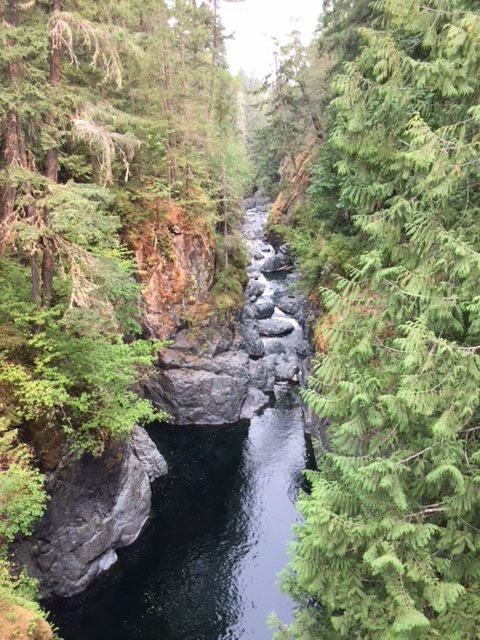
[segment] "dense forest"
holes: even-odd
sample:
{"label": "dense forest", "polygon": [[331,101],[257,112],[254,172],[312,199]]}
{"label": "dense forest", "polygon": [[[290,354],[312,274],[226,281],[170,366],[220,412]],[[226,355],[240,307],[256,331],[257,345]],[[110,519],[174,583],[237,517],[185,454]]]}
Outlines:
{"label": "dense forest", "polygon": [[184,284],[177,326],[232,322],[243,303],[247,257],[241,235],[241,199],[257,190],[274,201],[267,227],[272,243],[288,242],[301,275],[300,287],[308,299],[314,357],[308,384],[300,393],[324,435],[315,445],[318,470],[305,472],[309,487],[298,499],[303,524],[296,525],[290,564],[282,575],[282,587],[296,603],[295,621],[287,625],[273,614],[269,622],[277,640],[427,640],[474,640],[480,637],[480,387],[480,300],[476,288],[480,275],[480,79],[480,12],[476,0],[324,0],[313,42],[305,47],[298,32],[277,47],[273,71],[265,81],[229,73],[218,2],[187,0],[0,0],[0,117],[3,154],[0,169],[0,606],[27,607],[39,631],[45,623],[33,580],[9,561],[8,547],[16,538],[30,534],[48,502],[43,473],[56,467],[63,454],[101,456],[110,440],[127,440],[135,426],[169,418],[138,393],[171,333],[152,312],[144,289],[153,269],[173,263],[173,239],[181,227],[194,228],[212,256],[207,298],[201,299],[193,285]]}
{"label": "dense forest", "polygon": [[159,417],[148,400],[140,399],[131,388],[148,374],[162,342],[145,332],[142,319],[141,276],[133,255],[139,233],[168,257],[171,240],[169,213],[179,211],[185,224],[198,225],[217,253],[213,305],[223,315],[242,301],[243,255],[236,233],[238,205],[247,189],[250,172],[239,117],[241,85],[226,70],[223,29],[213,7],[205,3],[145,1],[41,0],[2,0],[0,7],[1,140],[4,152],[0,175],[0,432],[2,471],[0,475],[0,537],[3,553],[0,589],[31,597],[33,587],[24,576],[10,578],[5,551],[16,535],[28,533],[46,505],[43,477],[34,461],[40,461],[42,470],[54,468],[65,444],[76,454],[88,451],[99,455],[110,438],[126,438],[134,426]]}
{"label": "dense forest", "polygon": [[284,587],[299,604],[294,625],[279,631],[278,638],[477,639],[480,606],[479,509],[479,310],[476,286],[479,276],[479,104],[480,16],[477,3],[461,0],[326,1],[320,29],[311,49],[302,52],[294,43],[280,52],[269,123],[272,159],[277,153],[283,158],[282,185],[269,170],[262,173],[265,186],[281,192],[271,221],[272,231],[284,233],[295,248],[314,306],[322,311],[315,323],[316,365],[303,399],[327,425],[328,445],[319,455],[319,471],[307,473],[312,489],[299,500],[304,522],[298,529],[290,568],[284,578]]}

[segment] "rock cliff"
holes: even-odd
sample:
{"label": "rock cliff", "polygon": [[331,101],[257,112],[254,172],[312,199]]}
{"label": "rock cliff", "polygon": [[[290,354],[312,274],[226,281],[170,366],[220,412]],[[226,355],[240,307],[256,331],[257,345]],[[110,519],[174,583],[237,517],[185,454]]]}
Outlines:
{"label": "rock cliff", "polygon": [[215,240],[204,219],[194,218],[177,206],[163,204],[161,214],[152,213],[137,233],[129,238],[130,244],[133,248],[143,285],[143,296],[147,323],[152,334],[159,338],[169,337],[180,327],[209,316],[213,307],[210,291],[213,283],[215,268]]}
{"label": "rock cliff", "polygon": [[220,425],[250,418],[269,403],[268,393],[273,392],[276,383],[300,382],[303,376],[304,364],[309,352],[309,346],[305,339],[306,299],[290,289],[296,278],[291,273],[293,263],[287,246],[280,247],[277,252],[265,240],[264,227],[268,211],[262,204],[247,211],[244,232],[248,242],[251,255],[243,312],[233,326],[222,326],[214,322],[204,327],[180,331],[174,336],[175,344],[161,353],[157,374],[145,385],[145,393],[157,407],[170,413],[175,423],[180,425],[197,424]]}
{"label": "rock cliff", "polygon": [[50,497],[48,508],[32,537],[17,544],[14,550],[17,562],[27,567],[31,576],[38,579],[42,597],[71,596],[84,590],[99,574],[112,566],[117,560],[116,550],[133,543],[140,533],[150,514],[151,500],[150,482],[167,472],[167,464],[144,429],[136,428],[127,444],[116,443],[111,445],[100,458],[85,456],[78,460],[64,460],[57,470],[47,475],[47,486]]}

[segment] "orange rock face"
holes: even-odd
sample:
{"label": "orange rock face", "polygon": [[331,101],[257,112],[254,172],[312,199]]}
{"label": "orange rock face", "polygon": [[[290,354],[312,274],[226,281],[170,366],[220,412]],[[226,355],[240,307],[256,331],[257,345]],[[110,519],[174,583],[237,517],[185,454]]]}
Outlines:
{"label": "orange rock face", "polygon": [[147,321],[157,338],[169,338],[177,328],[186,325],[194,325],[207,318],[212,309],[210,290],[213,284],[215,265],[215,245],[213,233],[201,219],[190,216],[176,205],[165,205],[160,215],[153,212],[149,220],[144,224],[140,234],[130,239],[144,286],[143,292]]}
{"label": "orange rock face", "polygon": [[269,217],[268,224],[288,223],[290,215],[299,201],[304,202],[309,181],[308,167],[311,157],[310,152],[305,152],[298,155],[295,159],[295,165],[294,167],[291,160],[286,160],[281,169],[281,173],[282,181],[285,185],[284,190],[280,192],[271,210]]}
{"label": "orange rock face", "polygon": [[52,630],[46,621],[39,617],[33,612],[23,607],[9,603],[6,599],[0,601],[0,640],[53,640],[53,635]]}

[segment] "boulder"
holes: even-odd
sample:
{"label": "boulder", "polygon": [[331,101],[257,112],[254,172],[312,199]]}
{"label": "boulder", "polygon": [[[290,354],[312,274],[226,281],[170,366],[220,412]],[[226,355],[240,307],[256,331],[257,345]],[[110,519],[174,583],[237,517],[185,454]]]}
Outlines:
{"label": "boulder", "polygon": [[132,544],[140,534],[150,514],[151,500],[151,481],[167,472],[167,464],[144,429],[136,428],[127,444],[113,443],[108,446],[102,457],[96,458],[89,455],[64,461],[57,470],[48,475],[47,487],[50,497],[46,513],[38,525],[32,537],[15,545],[14,553],[17,563],[28,568],[30,575],[38,580],[42,597],[60,596],[67,597],[81,592],[101,573],[111,567],[117,560],[116,549]]}
{"label": "boulder", "polygon": [[175,423],[180,425],[197,424],[221,424],[234,423],[240,419],[249,386],[249,358],[247,353],[239,352],[229,352],[214,358],[200,358],[193,356],[183,357],[183,367],[160,370],[158,376],[147,383],[146,392],[156,407],[165,410],[172,416]]}
{"label": "boulder", "polygon": [[244,324],[248,324],[249,319],[250,320],[254,320],[255,318],[255,311],[253,305],[249,304],[244,307],[241,315],[241,319]]}
{"label": "boulder", "polygon": [[310,351],[310,347],[309,342],[305,340],[295,346],[295,351],[298,356],[302,358],[305,358],[309,355]]}
{"label": "boulder", "polygon": [[281,339],[272,339],[266,341],[265,348],[265,352],[268,356],[273,354],[278,355],[285,353],[286,349],[285,342]]}
{"label": "boulder", "polygon": [[249,387],[245,401],[242,410],[241,419],[250,420],[260,411],[269,404],[269,397],[259,389],[254,387]]}
{"label": "boulder", "polygon": [[262,297],[253,305],[253,309],[256,319],[265,319],[270,318],[273,316],[275,309],[275,304],[271,298]]}
{"label": "boulder", "polygon": [[297,359],[289,354],[281,356],[280,357],[277,362],[275,370],[275,377],[276,381],[293,381],[297,379],[297,375],[300,370]]}
{"label": "boulder", "polygon": [[265,353],[265,346],[257,329],[251,324],[238,324],[238,331],[244,341],[244,349],[251,358],[261,358]]}
{"label": "boulder", "polygon": [[274,337],[286,335],[292,333],[294,329],[294,325],[289,321],[285,319],[273,318],[258,321],[257,325],[260,336],[261,335],[269,337]]}
{"label": "boulder", "polygon": [[293,261],[290,255],[290,250],[288,245],[282,245],[274,256],[268,257],[263,264],[262,269],[262,273],[272,273],[277,271],[286,269],[293,266]]}
{"label": "boulder", "polygon": [[255,361],[253,360],[250,361],[250,381],[252,385],[265,392],[273,391],[275,383],[275,370],[277,358],[273,355]]}
{"label": "boulder", "polygon": [[266,283],[258,280],[252,279],[248,283],[245,292],[246,299],[251,300],[249,301],[254,301],[261,296],[264,292],[266,288]]}
{"label": "boulder", "polygon": [[276,290],[274,296],[274,300],[276,305],[282,312],[295,318],[302,326],[305,325],[307,318],[307,301],[305,297],[300,295],[295,295]]}

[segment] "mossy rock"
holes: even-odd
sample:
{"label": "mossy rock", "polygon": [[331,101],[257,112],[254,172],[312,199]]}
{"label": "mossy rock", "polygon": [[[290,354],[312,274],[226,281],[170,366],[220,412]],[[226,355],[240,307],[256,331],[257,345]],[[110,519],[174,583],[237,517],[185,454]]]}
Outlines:
{"label": "mossy rock", "polygon": [[54,636],[50,625],[37,613],[29,609],[13,603],[9,602],[7,598],[0,601],[0,640],[53,640]]}

